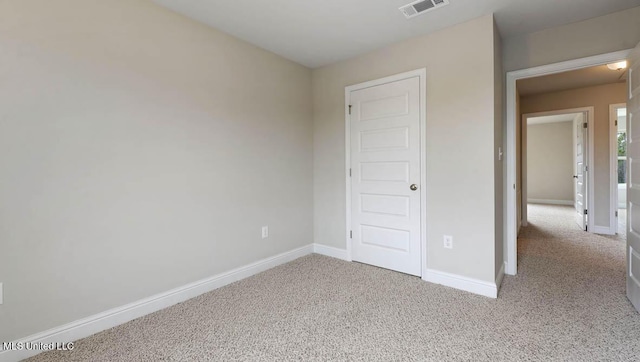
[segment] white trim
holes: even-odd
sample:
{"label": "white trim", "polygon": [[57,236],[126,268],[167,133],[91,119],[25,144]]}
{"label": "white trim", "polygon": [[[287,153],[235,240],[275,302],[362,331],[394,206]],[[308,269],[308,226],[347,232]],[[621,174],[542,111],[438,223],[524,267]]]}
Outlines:
{"label": "white trim", "polygon": [[[168,307],[232,283],[238,281],[312,253],[314,249],[314,245],[311,244],[271,257],[198,281],[143,299],[57,327],[20,339],[14,342],[51,343],[76,341],[94,334]],[[0,362],[18,361],[39,354],[39,350],[23,350],[19,351],[0,351]]]}
{"label": "white trim", "polygon": [[595,233],[594,229],[596,228],[595,221],[595,107],[585,107],[589,109],[586,113],[588,126],[587,127],[588,142],[586,146],[588,154],[588,161],[587,165],[588,169],[587,174],[587,207],[588,211],[587,224],[587,230],[590,232]]}
{"label": "white trim", "polygon": [[521,132],[521,144],[520,148],[521,160],[521,206],[522,210],[520,210],[521,214],[521,220],[520,222],[522,227],[528,227],[528,209],[527,205],[528,191],[528,182],[527,164],[528,160],[527,155],[528,128],[526,115],[523,115],[520,128]]}
{"label": "white trim", "polygon": [[609,235],[615,235],[615,232],[612,232],[609,226],[601,226],[595,225],[594,227],[593,225],[593,230],[592,232],[596,234]]}
{"label": "white trim", "polygon": [[488,282],[476,279],[431,269],[427,269],[426,276],[422,278],[426,281],[446,286],[491,298],[497,298],[498,290],[496,282]]}
{"label": "white trim", "polygon": [[335,258],[346,261],[351,261],[348,254],[348,250],[344,249],[341,249],[329,246],[319,244],[315,243],[317,244],[313,244],[313,253]]}
{"label": "white trim", "polygon": [[626,103],[609,104],[609,125],[610,123],[609,131],[610,135],[609,140],[610,146],[609,150],[610,156],[610,223],[610,234],[617,234],[618,219],[616,213],[620,207],[618,200],[618,174],[617,166],[618,162],[617,141],[618,126],[616,125],[617,115],[617,110],[620,108],[626,108]]}
{"label": "white trim", "polygon": [[599,55],[515,71],[507,72],[506,85],[507,148],[506,152],[507,160],[507,184],[505,188],[507,204],[507,209],[505,213],[505,232],[507,247],[507,267],[506,274],[516,275],[517,271],[517,227],[516,212],[517,208],[516,189],[516,123],[517,119],[516,110],[516,81],[520,79],[535,77],[594,66],[607,64],[624,59],[628,56],[631,49]]}
{"label": "white trim", "polygon": [[[577,131],[578,133],[577,125],[579,118],[577,115],[572,122],[572,175],[578,175],[577,158],[576,150],[577,148]],[[574,206],[575,207],[576,196],[578,192],[578,186],[574,178],[573,184]],[[582,122],[584,122],[584,114],[580,114],[583,117]]]}
{"label": "white trim", "polygon": [[351,227],[351,184],[351,134],[349,104],[350,106],[350,95],[351,89],[348,87],[345,88],[345,143],[345,167],[346,207],[345,211],[346,215],[346,224],[345,233],[346,247],[349,261],[352,261]]}
{"label": "white trim", "polygon": [[527,202],[533,204],[542,204],[557,205],[561,205],[574,206],[574,203],[575,204],[573,200],[563,200],[543,199],[527,199]]}
{"label": "white trim", "polygon": [[420,76],[420,132],[421,145],[420,147],[421,173],[421,243],[421,273],[423,277],[426,273],[427,269],[427,227],[428,229],[426,211],[427,213],[427,130],[426,132],[427,125],[426,120],[427,106],[426,101],[427,97],[426,74],[426,68],[422,68],[419,72]]}
{"label": "white trim", "polygon": [[390,76],[345,87],[345,174],[346,196],[346,225],[345,234],[347,249],[348,261],[352,261],[352,248],[350,235],[351,225],[351,178],[348,171],[351,167],[351,149],[350,118],[348,107],[350,103],[350,93],[353,91],[367,88],[410,78],[419,77],[420,96],[420,154],[421,180],[420,184],[421,196],[420,204],[421,210],[420,225],[421,223],[421,273],[423,280],[427,270],[427,239],[426,202],[427,198],[426,175],[426,88],[426,68],[419,69]]}

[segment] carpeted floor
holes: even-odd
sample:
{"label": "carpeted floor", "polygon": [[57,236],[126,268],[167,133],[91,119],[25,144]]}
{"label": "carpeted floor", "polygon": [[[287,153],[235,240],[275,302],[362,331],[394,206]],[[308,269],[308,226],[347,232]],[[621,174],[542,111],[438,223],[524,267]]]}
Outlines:
{"label": "carpeted floor", "polygon": [[640,316],[625,298],[624,246],[621,238],[597,236],[580,231],[573,221],[573,212],[570,207],[530,205],[530,225],[521,231],[519,242],[519,274],[515,277],[505,277],[499,297],[495,300],[424,282],[417,278],[357,263],[351,263],[316,255],[308,256],[169,308],[79,341],[72,352],[50,352],[35,357],[31,361],[240,361],[285,360],[420,361],[640,361]]}

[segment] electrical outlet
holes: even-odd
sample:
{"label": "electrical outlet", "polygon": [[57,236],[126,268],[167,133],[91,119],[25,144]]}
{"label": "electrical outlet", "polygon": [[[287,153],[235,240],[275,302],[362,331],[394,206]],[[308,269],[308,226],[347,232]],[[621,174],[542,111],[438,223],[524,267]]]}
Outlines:
{"label": "electrical outlet", "polygon": [[268,226],[263,226],[262,229],[262,238],[264,239],[269,237],[269,231]]}
{"label": "electrical outlet", "polygon": [[449,235],[444,235],[444,248],[451,249],[453,249],[453,237]]}

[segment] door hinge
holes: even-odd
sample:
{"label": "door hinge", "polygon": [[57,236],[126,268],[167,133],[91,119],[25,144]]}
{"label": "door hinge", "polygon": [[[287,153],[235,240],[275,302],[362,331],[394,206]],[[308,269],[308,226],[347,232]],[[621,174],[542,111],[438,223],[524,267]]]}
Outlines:
{"label": "door hinge", "polygon": [[618,211],[615,211],[615,217],[618,217]]}
{"label": "door hinge", "polygon": [[586,208],[584,211],[584,215],[588,215],[588,212]]}
{"label": "door hinge", "polygon": [[585,225],[585,231],[588,231],[588,225]]}
{"label": "door hinge", "polygon": [[352,177],[352,170],[350,167],[349,172],[349,176]]}
{"label": "door hinge", "polygon": [[348,111],[349,115],[351,115],[352,105],[349,105],[348,107]]}
{"label": "door hinge", "polygon": [[352,231],[350,231],[350,238],[352,238],[353,234],[352,236]]}
{"label": "door hinge", "polygon": [[585,172],[588,172],[588,166],[585,166]]}
{"label": "door hinge", "polygon": [[615,126],[618,126],[618,120],[615,120]]}
{"label": "door hinge", "polygon": [[587,123],[583,123],[583,128],[586,128],[584,129],[588,128],[588,124]]}

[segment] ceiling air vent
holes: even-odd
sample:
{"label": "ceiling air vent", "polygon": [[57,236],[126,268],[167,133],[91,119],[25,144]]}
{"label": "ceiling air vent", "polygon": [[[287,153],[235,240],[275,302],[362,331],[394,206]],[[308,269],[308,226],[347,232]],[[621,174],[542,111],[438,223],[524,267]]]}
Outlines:
{"label": "ceiling air vent", "polygon": [[399,8],[406,18],[411,18],[429,11],[437,9],[441,7],[449,4],[449,0],[418,0],[406,5]]}

